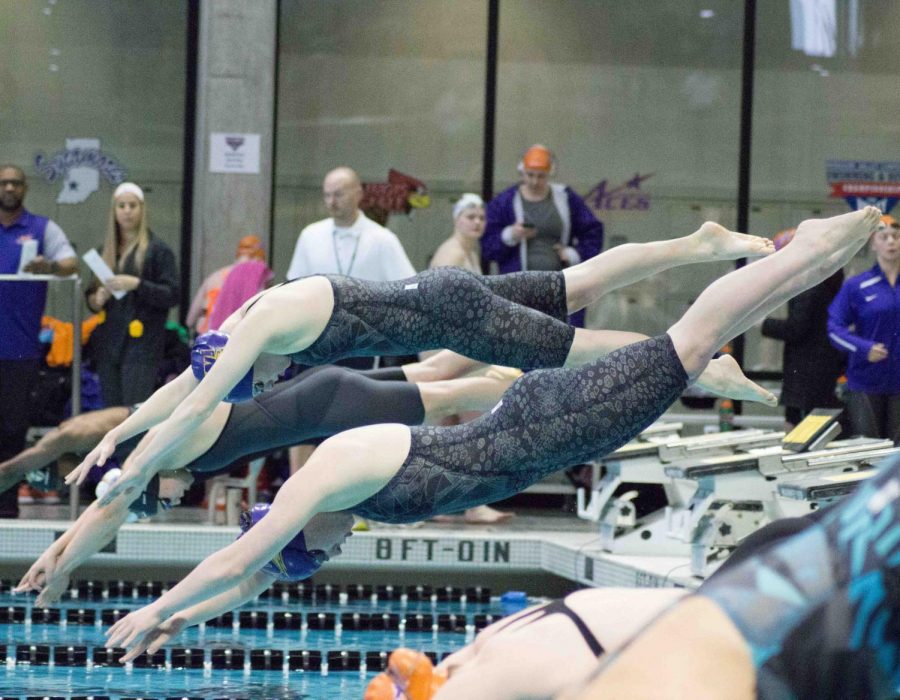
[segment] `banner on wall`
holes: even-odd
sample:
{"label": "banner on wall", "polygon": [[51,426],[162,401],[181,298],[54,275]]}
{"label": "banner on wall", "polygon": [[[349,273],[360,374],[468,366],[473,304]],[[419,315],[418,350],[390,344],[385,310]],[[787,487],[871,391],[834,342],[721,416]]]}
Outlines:
{"label": "banner on wall", "polygon": [[210,136],[210,152],[209,171],[213,173],[260,174],[260,133],[226,133],[212,132]]}
{"label": "banner on wall", "polygon": [[876,206],[886,213],[892,209],[900,198],[900,162],[887,161],[883,162],[867,161],[830,160],[826,162],[826,177],[830,188],[829,197],[845,199],[853,210],[857,210],[868,205]]}
{"label": "banner on wall", "polygon": [[636,173],[634,177],[617,187],[610,187],[607,178],[601,181],[585,195],[584,199],[590,209],[599,216],[602,212],[617,211],[646,211],[650,209],[651,203],[650,195],[641,189],[641,184],[655,174],[642,175]]}
{"label": "banner on wall", "polygon": [[75,204],[84,202],[93,193],[99,190],[101,176],[112,185],[117,185],[125,180],[126,170],[114,157],[103,152],[100,147],[100,140],[95,138],[67,138],[65,150],[59,151],[48,157],[42,152],[36,154],[34,160],[35,169],[47,182],[52,183],[62,179],[62,186],[56,200],[57,204]]}

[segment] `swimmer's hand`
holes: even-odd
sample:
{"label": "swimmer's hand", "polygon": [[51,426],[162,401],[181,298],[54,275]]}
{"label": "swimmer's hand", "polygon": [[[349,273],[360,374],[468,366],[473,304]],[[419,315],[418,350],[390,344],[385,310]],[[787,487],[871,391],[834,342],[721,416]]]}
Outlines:
{"label": "swimmer's hand", "polygon": [[162,617],[158,611],[156,604],[150,604],[133,612],[116,622],[106,633],[107,638],[106,647],[124,647],[128,652],[120,659],[123,663],[131,660],[140,654],[148,645],[145,641],[150,634],[162,624]]}
{"label": "swimmer's hand", "polygon": [[777,398],[770,392],[746,377],[735,359],[731,356],[726,354],[709,362],[706,369],[697,379],[695,385],[709,393],[722,397],[738,400],[752,401],[762,403],[773,407],[777,405]]}
{"label": "swimmer's hand", "polygon": [[58,568],[49,573],[45,574],[45,580],[43,588],[35,601],[35,605],[40,608],[45,608],[58,602],[69,587],[70,577]]}
{"label": "swimmer's hand", "polygon": [[60,553],[56,551],[55,547],[51,546],[44,552],[30,568],[22,578],[14,590],[17,594],[32,591],[42,591],[48,578],[53,575],[57,565]]}
{"label": "swimmer's hand", "polygon": [[123,663],[133,660],[145,651],[151,655],[155,653],[164,645],[168,643],[178,636],[187,625],[187,620],[175,614],[146,633],[142,641],[121,658]]}
{"label": "swimmer's hand", "polygon": [[100,496],[97,500],[100,506],[107,506],[119,497],[125,498],[129,504],[137,499],[140,495],[147,487],[150,478],[135,469],[128,469],[126,465],[125,471],[111,483],[107,491]]}
{"label": "swimmer's hand", "polygon": [[106,462],[114,453],[117,445],[115,436],[108,432],[97,446],[84,458],[80,464],[65,477],[65,483],[70,486],[74,483],[80,486],[85,480],[90,470],[94,465],[103,466]]}

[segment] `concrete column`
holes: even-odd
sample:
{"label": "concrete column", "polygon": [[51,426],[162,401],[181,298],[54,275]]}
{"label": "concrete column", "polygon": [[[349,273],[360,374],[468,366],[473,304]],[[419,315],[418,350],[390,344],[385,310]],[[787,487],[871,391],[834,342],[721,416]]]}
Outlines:
{"label": "concrete column", "polygon": [[[200,5],[194,191],[191,278],[191,295],[208,274],[233,261],[237,241],[246,234],[255,233],[266,243],[269,238],[272,183],[277,0],[203,0]],[[214,132],[260,133],[260,169],[259,174],[210,173],[210,134]]]}

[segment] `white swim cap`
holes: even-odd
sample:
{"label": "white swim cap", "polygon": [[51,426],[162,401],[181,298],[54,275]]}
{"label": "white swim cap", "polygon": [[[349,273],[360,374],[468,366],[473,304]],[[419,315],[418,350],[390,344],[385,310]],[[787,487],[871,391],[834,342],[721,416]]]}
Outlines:
{"label": "white swim cap", "polygon": [[453,221],[465,210],[472,207],[483,207],[484,203],[482,199],[479,195],[472,193],[464,193],[454,205],[453,210]]}

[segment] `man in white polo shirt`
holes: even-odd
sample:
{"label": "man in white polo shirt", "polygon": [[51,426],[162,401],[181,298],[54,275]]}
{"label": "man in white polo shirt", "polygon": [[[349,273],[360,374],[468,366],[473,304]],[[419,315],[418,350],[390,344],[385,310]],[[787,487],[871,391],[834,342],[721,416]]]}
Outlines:
{"label": "man in white polo shirt", "polygon": [[362,185],[357,174],[349,167],[339,167],[328,173],[323,182],[323,195],[326,207],[331,217],[308,225],[299,236],[287,275],[288,280],[315,274],[339,274],[374,281],[386,281],[406,278],[414,275],[415,271],[396,235],[365,216],[359,208],[363,193]]}
{"label": "man in white polo shirt", "polygon": [[[288,280],[315,274],[339,274],[374,281],[389,281],[413,276],[415,271],[396,235],[365,216],[359,208],[363,195],[362,184],[356,172],[348,167],[339,167],[326,174],[323,183],[323,196],[326,207],[331,217],[308,225],[300,233],[287,275]],[[313,451],[310,445],[292,447],[289,452],[292,473],[299,469]],[[371,369],[374,359],[363,357],[343,360],[337,364],[358,369]]]}

